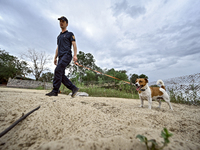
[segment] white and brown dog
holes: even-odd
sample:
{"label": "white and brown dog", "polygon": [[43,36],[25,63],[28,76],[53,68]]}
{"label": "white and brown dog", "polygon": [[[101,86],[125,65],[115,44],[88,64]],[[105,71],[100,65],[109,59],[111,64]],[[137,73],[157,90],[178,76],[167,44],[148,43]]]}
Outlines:
{"label": "white and brown dog", "polygon": [[161,87],[149,87],[148,84],[148,79],[144,78],[138,78],[140,79],[136,79],[135,86],[137,87],[137,91],[138,91],[141,102],[140,108],[141,107],[143,107],[143,102],[144,100],[148,100],[149,108],[150,109],[151,109],[152,101],[153,100],[158,100],[159,102],[159,109],[161,105],[161,99],[164,99],[168,104],[171,110],[173,110],[171,105],[169,96],[166,91],[164,84],[165,83],[161,80],[158,80],[156,85],[161,84]]}

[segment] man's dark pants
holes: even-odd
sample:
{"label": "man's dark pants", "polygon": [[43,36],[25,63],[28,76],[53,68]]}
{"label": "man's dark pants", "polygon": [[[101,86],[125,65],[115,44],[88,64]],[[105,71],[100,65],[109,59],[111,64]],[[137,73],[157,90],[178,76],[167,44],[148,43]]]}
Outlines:
{"label": "man's dark pants", "polygon": [[70,54],[64,54],[63,56],[59,57],[58,63],[55,69],[54,73],[53,88],[53,92],[58,93],[59,89],[61,85],[61,81],[68,89],[73,90],[75,88],[75,84],[74,86],[71,81],[65,76],[65,70],[67,66],[68,66],[72,59],[72,55]]}

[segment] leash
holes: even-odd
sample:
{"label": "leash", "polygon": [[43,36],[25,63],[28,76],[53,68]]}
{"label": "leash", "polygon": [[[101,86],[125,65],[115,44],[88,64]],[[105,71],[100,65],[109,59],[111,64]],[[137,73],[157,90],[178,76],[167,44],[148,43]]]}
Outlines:
{"label": "leash", "polygon": [[75,62],[76,65],[87,69],[93,71],[97,73],[100,73],[101,74],[109,77],[117,80],[122,81],[128,84],[132,84],[130,82],[122,80],[118,78],[108,75],[98,71],[92,69],[79,64],[78,62]]}

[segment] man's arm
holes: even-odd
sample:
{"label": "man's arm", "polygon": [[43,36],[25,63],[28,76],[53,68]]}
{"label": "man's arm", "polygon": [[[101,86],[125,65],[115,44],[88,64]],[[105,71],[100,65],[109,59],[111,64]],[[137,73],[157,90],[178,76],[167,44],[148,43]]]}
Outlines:
{"label": "man's arm", "polygon": [[58,53],[58,45],[57,47],[54,59],[54,64],[57,65],[57,61]]}
{"label": "man's arm", "polygon": [[77,42],[73,41],[72,42],[74,53],[73,59],[74,63],[78,60],[77,57],[77,48],[76,43]]}

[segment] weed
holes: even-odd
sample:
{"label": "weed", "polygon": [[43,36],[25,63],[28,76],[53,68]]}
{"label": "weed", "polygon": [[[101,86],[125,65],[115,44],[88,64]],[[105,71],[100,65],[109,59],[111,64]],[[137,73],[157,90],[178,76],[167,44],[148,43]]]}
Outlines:
{"label": "weed", "polygon": [[44,90],[44,87],[42,86],[40,86],[35,89],[37,90]]}
{"label": "weed", "polygon": [[[144,142],[147,148],[147,150],[161,150],[166,146],[167,146],[168,143],[170,143],[169,138],[170,137],[174,134],[169,133],[167,129],[165,127],[161,132],[161,137],[165,140],[162,142],[163,144],[162,146],[158,146],[158,144],[155,139],[148,140],[147,137],[146,137],[142,135],[139,134],[135,137],[137,138],[142,142]],[[150,148],[149,145],[147,144],[151,143],[151,144]]]}
{"label": "weed", "polygon": [[186,104],[191,105],[200,105],[200,97],[197,92],[197,88],[193,85],[189,85],[189,88],[182,89],[178,89],[177,87],[169,89],[168,88],[170,95],[170,101],[176,103]]}

